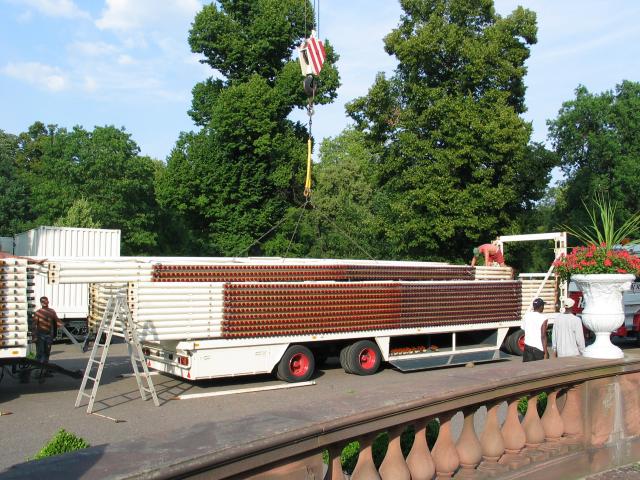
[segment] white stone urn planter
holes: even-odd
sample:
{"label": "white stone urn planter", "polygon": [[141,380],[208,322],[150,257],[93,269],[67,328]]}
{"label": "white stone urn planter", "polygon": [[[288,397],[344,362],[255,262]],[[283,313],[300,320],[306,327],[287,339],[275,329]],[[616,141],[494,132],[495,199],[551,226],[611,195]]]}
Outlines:
{"label": "white stone urn planter", "polygon": [[621,349],[611,343],[610,334],[624,323],[624,309],[622,292],[630,289],[632,282],[636,279],[634,274],[579,274],[570,276],[583,293],[584,307],[582,313],[582,322],[587,328],[595,333],[596,337],[595,342],[586,348],[584,356],[593,358],[612,359],[623,358],[624,354]]}

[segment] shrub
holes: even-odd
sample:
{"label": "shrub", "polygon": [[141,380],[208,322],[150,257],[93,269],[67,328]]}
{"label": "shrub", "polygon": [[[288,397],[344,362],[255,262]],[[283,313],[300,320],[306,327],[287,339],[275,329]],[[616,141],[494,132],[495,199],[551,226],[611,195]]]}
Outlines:
{"label": "shrub", "polygon": [[[547,402],[547,395],[544,391],[538,395],[538,399],[537,406],[538,414],[541,418],[546,408]],[[528,405],[528,397],[523,397],[519,399],[518,406],[518,412],[523,416],[526,414]]]}
{"label": "shrub", "polygon": [[63,429],[62,429],[57,432],[47,444],[35,455],[34,459],[40,459],[87,448],[90,446],[85,440]]}
{"label": "shrub", "polygon": [[[346,445],[341,453],[341,463],[343,471],[350,475],[354,469],[358,459],[360,449],[360,445],[358,441],[353,441]],[[389,439],[387,432],[383,432],[377,436],[372,446],[372,454],[375,466],[379,467],[384,459],[388,447]],[[406,457],[410,451],[414,441],[415,433],[413,426],[409,426],[401,435],[401,448],[404,456]],[[439,421],[436,419],[429,421],[427,432],[427,441],[430,449],[432,449],[438,436],[439,428]],[[327,464],[329,459],[328,453],[325,449],[322,454],[324,463]]]}

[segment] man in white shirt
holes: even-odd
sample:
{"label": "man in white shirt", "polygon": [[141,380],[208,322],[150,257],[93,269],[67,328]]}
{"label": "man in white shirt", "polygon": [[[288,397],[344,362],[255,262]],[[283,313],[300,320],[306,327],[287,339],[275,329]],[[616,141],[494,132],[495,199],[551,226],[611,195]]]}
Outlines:
{"label": "man in white shirt", "polygon": [[545,304],[544,300],[540,298],[536,298],[533,302],[533,310],[526,313],[522,320],[521,327],[525,333],[525,344],[523,356],[523,362],[542,360],[548,358],[547,337],[547,317],[542,314]]}
{"label": "man in white shirt", "polygon": [[575,356],[582,355],[585,349],[585,344],[584,333],[581,319],[572,313],[570,309],[574,306],[575,302],[572,298],[564,298],[565,313],[560,313],[555,316],[555,320],[552,331],[552,347],[559,357]]}

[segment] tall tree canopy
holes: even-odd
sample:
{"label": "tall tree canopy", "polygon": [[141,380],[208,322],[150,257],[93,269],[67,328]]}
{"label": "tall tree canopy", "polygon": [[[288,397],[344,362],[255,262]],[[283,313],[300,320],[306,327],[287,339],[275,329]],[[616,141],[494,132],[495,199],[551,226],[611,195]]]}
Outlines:
{"label": "tall tree canopy", "polygon": [[[313,27],[313,10],[308,0],[221,0],[205,7],[197,14],[188,40],[193,51],[204,55],[204,61],[219,73],[218,78],[210,78],[194,86],[190,115],[201,128],[199,132],[182,134],[168,161],[167,170],[158,187],[158,198],[164,208],[182,215],[182,220],[199,240],[195,253],[213,255],[233,255],[242,252],[284,215],[288,208],[300,201],[306,154],[306,128],[287,119],[294,108],[303,108],[306,103],[299,64],[292,56],[295,48]],[[337,58],[330,44],[326,44],[327,60],[321,74],[315,103],[324,105],[335,98],[339,80],[334,64]],[[255,244],[251,253],[258,254],[270,248],[263,243]],[[277,245],[282,239],[270,238]]]}
{"label": "tall tree canopy", "polygon": [[34,218],[30,226],[63,223],[70,226],[71,220],[81,222],[83,226],[100,225],[104,228],[118,228],[122,230],[122,251],[127,254],[135,254],[153,251],[156,246],[156,205],[154,191],[154,175],[155,167],[151,159],[139,156],[139,148],[126,132],[111,126],[97,127],[92,131],[87,131],[80,127],[74,127],[71,131],[52,125],[47,126],[37,121],[24,133],[20,135],[15,160],[21,176],[27,183],[31,194],[30,205]]}
{"label": "tall tree canopy", "polygon": [[28,185],[20,175],[16,162],[16,156],[18,149],[18,138],[14,135],[8,134],[0,130],[0,236],[10,236],[21,230],[28,224],[31,214],[28,200],[29,194]]}
{"label": "tall tree canopy", "polygon": [[588,201],[595,193],[606,192],[611,200],[620,202],[620,220],[626,220],[630,214],[640,210],[640,108],[640,82],[623,81],[612,90],[593,95],[583,86],[577,87],[575,99],[565,102],[555,120],[549,122],[549,136],[560,159],[565,178],[556,203],[556,211],[559,222],[578,223],[587,219],[575,216],[583,213],[582,200]]}
{"label": "tall tree canopy", "polygon": [[380,187],[386,191],[389,202],[385,212],[385,236],[390,246],[389,254],[396,257],[467,260],[472,246],[497,234],[517,230],[519,217],[543,194],[554,160],[529,143],[531,126],[518,115],[524,111],[524,79],[530,46],[536,43],[536,18],[533,12],[519,7],[505,18],[495,13],[492,0],[400,0],[404,13],[397,28],[385,37],[385,50],[400,61],[395,75],[389,79],[380,74],[367,95],[348,104],[348,112],[380,155],[378,164]]}

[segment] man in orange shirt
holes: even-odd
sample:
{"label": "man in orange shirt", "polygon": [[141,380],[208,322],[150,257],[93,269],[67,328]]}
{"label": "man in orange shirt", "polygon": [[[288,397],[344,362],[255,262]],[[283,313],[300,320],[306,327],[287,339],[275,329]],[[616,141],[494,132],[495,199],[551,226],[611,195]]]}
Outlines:
{"label": "man in orange shirt", "polygon": [[[49,302],[48,297],[44,296],[40,298],[41,308],[34,313],[33,322],[33,338],[36,343],[37,351],[36,360],[45,365],[49,363],[49,358],[52,344],[57,332],[57,328],[63,326],[55,311],[49,307]],[[51,373],[45,372],[44,376],[51,376]]]}
{"label": "man in orange shirt", "polygon": [[497,264],[502,267],[505,266],[504,256],[498,245],[494,242],[489,244],[484,244],[478,247],[473,249],[473,257],[471,261],[471,266],[473,267],[477,264],[477,259],[480,255],[484,255],[485,266],[493,266]]}

